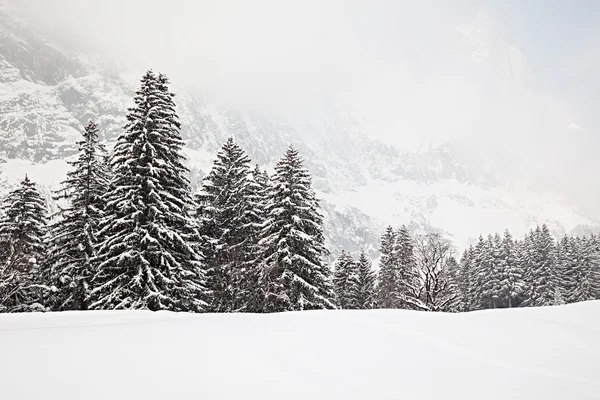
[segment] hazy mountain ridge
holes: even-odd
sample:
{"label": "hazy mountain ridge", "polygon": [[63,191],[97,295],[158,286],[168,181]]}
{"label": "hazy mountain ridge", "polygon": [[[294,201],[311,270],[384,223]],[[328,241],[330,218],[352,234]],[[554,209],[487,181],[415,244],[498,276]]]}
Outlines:
{"label": "hazy mountain ridge", "polygon": [[[552,205],[568,211],[556,216],[543,209],[546,200],[528,198],[527,193],[515,194],[496,188],[491,174],[471,170],[448,142],[409,152],[369,137],[366,124],[345,104],[332,99],[326,120],[315,123],[299,123],[273,119],[211,102],[175,82],[173,88],[182,124],[182,133],[189,147],[188,156],[196,182],[207,171],[216,152],[228,136],[233,136],[248,153],[254,162],[269,169],[291,142],[301,151],[314,178],[315,185],[324,202],[326,233],[334,255],[343,247],[353,251],[360,248],[375,249],[384,223],[412,223],[414,229],[439,229],[453,236],[459,246],[464,246],[469,239],[489,231],[515,227],[517,236],[536,222],[551,222],[556,232],[568,231],[579,225],[593,224],[591,220],[577,214],[567,205],[548,200]],[[52,186],[63,177],[64,168],[44,168],[45,162],[55,166],[74,152],[73,144],[89,119],[97,120],[104,138],[110,143],[121,131],[137,83],[126,78],[128,73],[106,62],[62,50],[14,22],[0,11],[0,151],[7,160],[2,172],[14,182],[28,161],[39,164],[31,167],[32,171],[43,171],[40,184]],[[478,220],[476,224],[462,224],[461,219]]]}

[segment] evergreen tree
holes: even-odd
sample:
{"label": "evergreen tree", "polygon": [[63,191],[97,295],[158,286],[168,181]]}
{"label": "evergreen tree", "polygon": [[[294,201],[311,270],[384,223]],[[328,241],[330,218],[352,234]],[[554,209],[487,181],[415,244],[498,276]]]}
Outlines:
{"label": "evergreen tree", "polygon": [[510,308],[518,305],[518,301],[524,290],[523,273],[520,261],[517,255],[517,251],[512,236],[508,230],[505,230],[503,239],[500,245],[499,270],[502,272],[499,277],[500,293],[500,297],[504,302],[506,307]]}
{"label": "evergreen tree", "polygon": [[367,256],[365,252],[361,251],[358,260],[358,274],[356,296],[356,300],[357,308],[362,309],[371,309],[375,307],[376,303],[376,276],[373,270],[371,261]]}
{"label": "evergreen tree", "polygon": [[467,250],[464,251],[460,261],[459,284],[458,284],[460,303],[459,311],[470,311],[472,303],[470,298],[472,281],[473,281],[473,266],[472,268],[474,250],[471,245]]}
{"label": "evergreen tree", "polygon": [[501,259],[501,240],[498,234],[493,238],[490,234],[483,249],[483,255],[480,260],[479,271],[481,275],[483,294],[484,308],[495,308],[499,307],[499,301],[501,297],[501,272],[500,268],[502,264]]}
{"label": "evergreen tree", "polygon": [[485,280],[489,257],[488,256],[488,250],[486,242],[480,234],[478,241],[473,250],[473,255],[471,260],[472,270],[472,278],[469,287],[468,299],[470,303],[469,310],[479,310],[485,308],[484,301],[484,290]]}
{"label": "evergreen tree", "polygon": [[260,199],[261,192],[258,182],[252,182],[250,172],[250,160],[243,150],[234,142],[233,138],[229,138],[218,153],[211,170],[203,181],[202,190],[196,197],[199,208],[197,213],[200,217],[201,231],[204,236],[204,242],[211,244],[206,251],[210,269],[208,282],[213,296],[212,312],[231,312],[245,308],[246,299],[240,297],[240,292],[245,279],[251,278],[246,273],[246,269],[255,258],[255,250],[259,235],[259,228],[262,222]]}
{"label": "evergreen tree", "polygon": [[421,309],[422,307],[418,298],[419,275],[417,269],[414,252],[413,240],[407,227],[404,225],[395,233],[395,243],[393,249],[394,253],[392,258],[395,269],[395,308],[410,309]]}
{"label": "evergreen tree", "polygon": [[235,309],[247,312],[263,312],[265,293],[260,281],[260,277],[263,267],[262,260],[264,251],[260,245],[261,233],[266,217],[266,199],[269,194],[269,175],[256,166],[250,175],[244,189],[244,198],[247,204],[246,211],[241,228],[241,234],[245,238],[244,247],[244,257],[242,263],[242,268],[234,281],[239,284]]}
{"label": "evergreen tree", "polygon": [[2,256],[0,268],[0,310],[9,312],[26,311],[42,307],[38,302],[43,301],[44,293],[48,288],[44,279],[47,275],[43,268],[43,264],[45,253],[44,237],[46,229],[46,204],[37,189],[35,184],[26,176],[18,188],[10,192],[2,205],[3,217],[0,223],[0,239],[2,251]]}
{"label": "evergreen tree", "polygon": [[51,271],[52,282],[58,289],[55,308],[59,310],[84,310],[88,308],[89,285],[93,272],[91,260],[96,254],[99,225],[104,206],[103,196],[106,192],[109,178],[105,163],[106,151],[104,147],[99,141],[97,125],[91,120],[85,128],[82,141],[78,141],[79,153],[78,159],[69,163],[72,167],[55,198],[57,200],[67,200],[67,205],[59,211],[58,218],[50,228],[48,237],[49,257],[48,261]]}
{"label": "evergreen tree", "polygon": [[391,226],[388,226],[381,238],[378,283],[377,303],[379,308],[396,308],[397,302],[398,280],[395,255],[394,248],[395,250],[396,233]]}
{"label": "evergreen tree", "polygon": [[303,160],[291,145],[275,167],[275,174],[272,179],[272,187],[266,209],[267,220],[265,221],[261,243],[265,250],[264,257],[265,270],[262,275],[262,284],[266,291],[265,304],[265,312],[335,308],[333,288],[331,282],[331,272],[322,258],[328,254],[323,233],[323,218],[313,190],[311,176],[303,166]]}
{"label": "evergreen tree", "polygon": [[547,226],[543,224],[540,230],[539,226],[534,233],[533,239],[531,243],[533,246],[533,254],[530,273],[531,289],[531,305],[538,306],[550,305],[555,304],[556,292],[556,246]]}
{"label": "evergreen tree", "polygon": [[358,283],[358,264],[352,255],[342,250],[342,251],[336,262],[333,277],[333,285],[338,306],[342,309],[355,309],[359,308],[358,300],[357,298],[359,281]]}
{"label": "evergreen tree", "polygon": [[201,311],[206,307],[204,277],[198,252],[197,228],[190,214],[193,207],[186,167],[181,152],[183,144],[179,131],[180,127],[175,109],[174,96],[168,89],[168,81],[164,75],[156,76],[151,70],[144,75],[134,98],[135,107],[129,109],[125,131],[118,137],[111,163],[112,172],[111,191],[105,196],[106,208],[99,234],[104,238],[98,249],[96,272],[92,280],[93,288],[90,293],[90,309],[136,309]]}
{"label": "evergreen tree", "polygon": [[447,272],[448,286],[446,290],[448,301],[441,307],[441,311],[450,312],[457,312],[461,310],[462,305],[462,301],[460,285],[460,265],[452,255],[448,260],[447,265]]}

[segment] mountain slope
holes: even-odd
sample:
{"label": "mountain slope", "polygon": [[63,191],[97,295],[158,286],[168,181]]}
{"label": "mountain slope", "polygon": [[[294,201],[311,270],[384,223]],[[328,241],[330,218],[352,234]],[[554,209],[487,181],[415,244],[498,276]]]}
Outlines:
{"label": "mountain slope", "polygon": [[[517,236],[524,234],[534,223],[549,222],[557,235],[581,225],[595,225],[593,221],[559,198],[532,193],[526,189],[503,187],[495,171],[470,166],[449,142],[408,150],[373,138],[370,124],[351,106],[340,98],[330,99],[328,108],[320,111],[325,117],[317,120],[275,119],[208,100],[195,91],[175,84],[174,89],[182,126],[182,133],[188,145],[187,152],[195,184],[206,173],[217,150],[228,136],[233,136],[260,166],[270,168],[290,143],[294,143],[305,158],[326,212],[326,235],[334,255],[343,247],[353,252],[364,247],[374,255],[384,223],[411,224],[414,230],[437,229],[446,232],[460,248],[481,233],[511,228]],[[46,187],[47,192],[61,180],[65,171],[65,159],[73,154],[73,144],[89,119],[97,119],[104,139],[112,142],[122,129],[125,113],[137,84],[129,71],[103,60],[66,51],[16,21],[7,11],[0,11],[0,153],[4,160],[3,175],[12,185],[26,173]],[[463,52],[477,51],[484,44],[470,35]],[[510,70],[520,60],[513,48],[500,47],[511,54]]]}

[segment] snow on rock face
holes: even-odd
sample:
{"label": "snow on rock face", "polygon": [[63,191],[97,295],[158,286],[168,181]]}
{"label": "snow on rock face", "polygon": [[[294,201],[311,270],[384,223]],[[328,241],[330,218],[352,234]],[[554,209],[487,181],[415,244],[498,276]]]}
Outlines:
{"label": "snow on rock face", "polygon": [[[182,124],[182,134],[188,145],[186,149],[195,184],[207,172],[216,152],[229,136],[233,136],[253,160],[266,168],[272,167],[290,143],[294,144],[304,158],[325,209],[326,236],[334,257],[343,248],[353,252],[365,248],[374,255],[385,224],[412,224],[417,229],[438,229],[448,233],[460,248],[481,233],[508,228],[524,231],[537,223],[550,222],[556,224],[558,233],[576,225],[594,225],[593,221],[576,213],[566,204],[549,198],[541,205],[529,196],[517,196],[500,188],[492,177],[469,169],[447,142],[417,151],[405,151],[372,138],[367,124],[345,103],[334,99],[324,112],[325,120],[315,123],[269,119],[251,112],[209,102],[202,95],[174,83],[177,108]],[[48,194],[64,177],[65,169],[60,161],[72,155],[75,149],[74,144],[89,119],[95,119],[105,140],[112,142],[122,130],[126,109],[131,105],[138,78],[130,79],[131,74],[104,61],[64,51],[16,23],[0,10],[0,156],[8,160],[1,168],[9,186],[19,180],[29,171]],[[459,27],[463,40],[458,43],[468,60],[473,50],[501,59],[501,63],[493,62],[484,71],[500,68],[505,78],[528,79],[522,53],[497,38],[490,23],[483,18],[471,25]],[[566,210],[558,215],[550,215],[546,209]],[[493,202],[494,195],[502,199]]]}
{"label": "snow on rock face", "polygon": [[485,311],[460,314],[429,313],[395,310],[302,312],[260,315],[246,314],[197,314],[133,311],[97,311],[0,315],[0,372],[3,398],[12,399],[199,399],[381,399],[463,400],[596,399],[600,390],[600,319],[600,301],[555,307]]}

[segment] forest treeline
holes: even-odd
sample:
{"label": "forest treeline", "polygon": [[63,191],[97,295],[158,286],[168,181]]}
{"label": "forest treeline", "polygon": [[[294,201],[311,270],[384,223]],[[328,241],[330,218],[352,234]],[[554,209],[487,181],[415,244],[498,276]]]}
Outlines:
{"label": "forest treeline", "polygon": [[343,251],[335,263],[334,286],[339,305],[343,308],[355,309],[366,308],[391,308],[453,312],[500,308],[555,305],[600,299],[600,239],[594,235],[580,237],[574,236],[565,236],[558,242],[554,240],[547,226],[543,225],[532,230],[521,240],[515,240],[507,229],[502,235],[497,233],[486,238],[480,236],[477,242],[464,251],[459,261],[455,259],[453,245],[438,233],[431,233],[412,236],[405,226],[396,230],[389,226],[381,237],[379,270],[377,277],[370,267],[370,262],[363,252],[357,257]]}
{"label": "forest treeline", "polygon": [[65,180],[53,195],[60,210],[48,216],[47,205],[36,185],[26,176],[17,188],[7,195],[0,208],[0,312],[141,309],[199,312],[270,312],[323,309],[403,308],[436,311],[465,311],[485,308],[546,305],[600,298],[598,238],[592,237],[566,237],[556,244],[544,225],[520,241],[513,240],[509,233],[482,238],[456,262],[451,243],[436,233],[412,236],[405,227],[386,230],[381,241],[381,257],[377,274],[364,251],[356,257],[342,251],[333,270],[328,267],[322,214],[309,174],[298,151],[291,145],[280,158],[271,176],[253,164],[243,149],[231,138],[221,147],[197,194],[192,193],[175,103],[167,77],[148,70],[142,78],[127,114],[127,121],[110,155],[99,139],[99,126],[91,120],[86,126]]}

